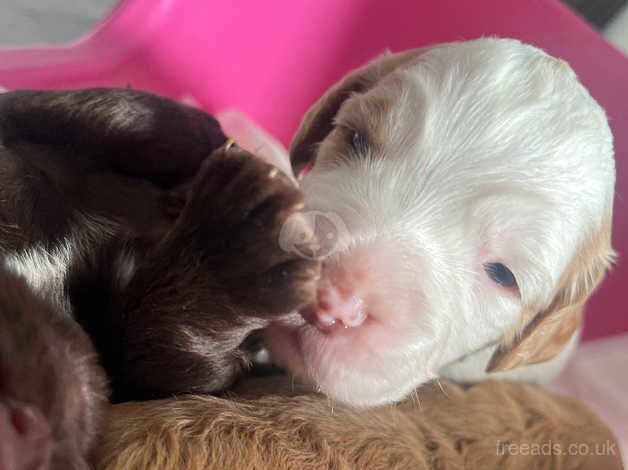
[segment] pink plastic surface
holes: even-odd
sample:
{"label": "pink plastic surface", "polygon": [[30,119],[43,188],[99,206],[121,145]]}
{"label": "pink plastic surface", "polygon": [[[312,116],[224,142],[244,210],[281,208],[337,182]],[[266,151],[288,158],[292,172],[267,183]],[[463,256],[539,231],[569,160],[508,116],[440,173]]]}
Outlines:
{"label": "pink plastic surface", "polygon": [[[569,61],[595,97],[606,108],[616,138],[618,185],[614,224],[614,244],[622,256],[628,253],[628,61],[581,20],[555,0],[265,0],[130,0],[120,4],[103,24],[89,37],[66,47],[49,47],[26,49],[0,49],[0,84],[8,88],[72,88],[90,86],[131,86],[156,92],[175,98],[190,96],[209,111],[216,112],[228,107],[242,110],[286,144],[299,123],[304,111],[329,86],[347,71],[386,49],[399,50],[437,42],[467,39],[488,35],[520,38]],[[619,263],[590,303],[584,336],[591,338],[628,330],[628,260],[621,256]]]}

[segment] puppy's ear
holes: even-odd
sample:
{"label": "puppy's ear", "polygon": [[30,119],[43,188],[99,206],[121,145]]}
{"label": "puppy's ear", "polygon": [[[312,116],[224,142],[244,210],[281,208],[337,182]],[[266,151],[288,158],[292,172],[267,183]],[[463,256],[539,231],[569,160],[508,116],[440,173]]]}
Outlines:
{"label": "puppy's ear", "polygon": [[63,155],[84,167],[121,173],[130,176],[144,178],[158,184],[171,185],[196,173],[201,161],[216,148],[223,144],[226,139],[217,121],[205,112],[156,95],[129,89],[114,89],[97,88],[83,90],[49,91],[22,90],[0,94],[0,140],[5,147],[24,145],[39,145],[62,151]]}
{"label": "puppy's ear", "polygon": [[547,361],[560,353],[580,326],[585,303],[600,283],[616,256],[611,246],[611,230],[610,215],[605,223],[598,234],[582,246],[575,258],[564,274],[558,290],[548,308],[536,314],[515,338],[499,348],[494,354],[489,362],[486,372],[494,372],[509,370],[519,366],[533,364]]}
{"label": "puppy's ear", "polygon": [[367,91],[380,80],[398,67],[408,63],[425,52],[428,48],[421,48],[394,54],[387,53],[349,74],[338,83],[328,90],[326,94],[307,111],[291,144],[290,155],[295,174],[299,173],[305,165],[313,162],[317,145],[332,131],[334,118],[343,102],[354,93],[361,93]]}

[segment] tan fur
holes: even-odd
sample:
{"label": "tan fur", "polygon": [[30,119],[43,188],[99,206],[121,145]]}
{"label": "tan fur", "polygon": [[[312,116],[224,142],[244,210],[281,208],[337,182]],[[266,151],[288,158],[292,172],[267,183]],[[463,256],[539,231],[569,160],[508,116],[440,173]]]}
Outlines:
{"label": "tan fur", "polygon": [[583,245],[563,275],[553,301],[549,306],[534,315],[538,307],[529,307],[517,326],[505,334],[502,347],[496,351],[487,367],[487,372],[493,372],[509,370],[518,366],[543,362],[555,357],[565,346],[573,335],[580,327],[585,304],[588,299],[602,281],[606,272],[612,264],[616,255],[611,245],[611,207],[609,213],[600,231]]}
{"label": "tan fur", "polygon": [[[570,444],[588,444],[591,451],[608,441],[615,442],[610,430],[582,404],[573,399],[555,396],[532,386],[487,381],[466,389],[447,383],[426,386],[419,390],[415,398],[394,406],[361,411],[344,406],[335,406],[322,396],[314,394],[263,395],[250,384],[247,397],[228,399],[215,397],[187,396],[165,400],[114,405],[105,441],[95,460],[95,468],[101,470],[135,469],[186,470],[215,469],[413,469],[581,469],[610,470],[623,468],[616,443],[614,455],[515,455],[497,451],[498,442],[524,444],[552,442],[567,451]],[[262,379],[261,389],[278,390],[272,379]]]}
{"label": "tan fur", "polygon": [[342,104],[352,93],[363,92],[375,85],[379,80],[400,66],[417,58],[429,48],[420,48],[393,54],[389,53],[352,72],[339,83],[333,86],[315,105],[310,108],[304,117],[293,139],[290,151],[293,167],[297,174],[308,162],[312,161],[318,143],[324,139],[333,127],[333,120]]}

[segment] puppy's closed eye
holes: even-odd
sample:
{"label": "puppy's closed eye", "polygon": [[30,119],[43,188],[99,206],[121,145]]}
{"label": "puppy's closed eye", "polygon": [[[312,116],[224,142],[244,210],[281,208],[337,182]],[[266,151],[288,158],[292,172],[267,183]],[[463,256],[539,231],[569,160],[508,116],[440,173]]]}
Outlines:
{"label": "puppy's closed eye", "polygon": [[495,262],[493,263],[488,263],[484,264],[484,269],[488,276],[496,283],[502,286],[507,287],[513,287],[517,285],[517,282],[515,277],[511,270],[503,264]]}
{"label": "puppy's closed eye", "polygon": [[336,142],[341,143],[341,145],[346,145],[350,151],[351,157],[361,158],[366,157],[371,150],[371,144],[366,133],[356,130],[356,126],[348,122],[341,122],[337,123],[334,129],[334,133],[337,133],[339,138]]}
{"label": "puppy's closed eye", "polygon": [[349,139],[351,147],[356,156],[364,156],[368,153],[369,149],[369,143],[367,139],[363,133],[357,131],[349,130]]}

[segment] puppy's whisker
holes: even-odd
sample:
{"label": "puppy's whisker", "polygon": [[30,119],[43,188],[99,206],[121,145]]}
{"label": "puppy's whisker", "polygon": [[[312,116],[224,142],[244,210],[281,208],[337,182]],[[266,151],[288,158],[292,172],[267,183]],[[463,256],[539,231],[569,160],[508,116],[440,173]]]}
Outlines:
{"label": "puppy's whisker", "polygon": [[440,389],[443,394],[444,395],[449,398],[449,396],[447,392],[443,386],[441,381],[439,377],[438,379],[437,377],[436,382]]}
{"label": "puppy's whisker", "polygon": [[334,412],[334,403],[332,398],[328,396],[327,398],[327,402],[330,410],[330,412],[333,416]]}
{"label": "puppy's whisker", "polygon": [[419,389],[414,389],[411,395],[412,399],[412,400],[416,405],[419,410],[422,410],[421,402],[419,397],[418,390]]}

